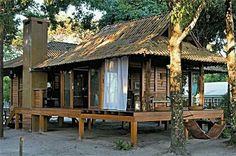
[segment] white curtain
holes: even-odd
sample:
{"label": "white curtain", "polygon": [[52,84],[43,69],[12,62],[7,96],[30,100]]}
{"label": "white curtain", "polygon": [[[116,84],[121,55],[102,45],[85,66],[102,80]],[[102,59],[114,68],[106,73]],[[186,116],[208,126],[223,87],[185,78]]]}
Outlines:
{"label": "white curtain", "polygon": [[128,57],[125,56],[125,57],[118,58],[108,59],[105,60],[105,66],[104,85],[104,109],[105,109],[126,110],[127,106],[127,102],[128,82]]}

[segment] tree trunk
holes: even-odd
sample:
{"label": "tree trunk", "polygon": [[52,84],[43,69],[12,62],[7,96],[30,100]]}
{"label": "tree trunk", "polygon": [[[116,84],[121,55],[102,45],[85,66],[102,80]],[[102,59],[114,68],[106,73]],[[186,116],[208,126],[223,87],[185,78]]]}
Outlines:
{"label": "tree trunk", "polygon": [[1,139],[4,135],[3,134],[3,41],[4,37],[3,32],[3,28],[4,27],[0,26],[0,137]]}
{"label": "tree trunk", "polygon": [[170,152],[172,152],[178,155],[187,155],[187,153],[185,147],[184,127],[183,122],[183,106],[181,90],[182,88],[182,79],[181,58],[181,42],[179,45],[177,41],[178,40],[179,36],[181,36],[182,32],[179,24],[176,24],[172,26],[171,33],[171,37],[169,42],[170,58],[170,86],[171,106],[171,141]]}
{"label": "tree trunk", "polygon": [[228,82],[230,86],[230,116],[231,122],[230,120],[231,125],[232,133],[230,142],[236,144],[236,71],[235,52],[235,47],[234,30],[234,26],[232,10],[232,4],[231,0],[225,0],[226,14],[226,35],[227,43],[226,47],[227,55],[227,60],[228,78]]}

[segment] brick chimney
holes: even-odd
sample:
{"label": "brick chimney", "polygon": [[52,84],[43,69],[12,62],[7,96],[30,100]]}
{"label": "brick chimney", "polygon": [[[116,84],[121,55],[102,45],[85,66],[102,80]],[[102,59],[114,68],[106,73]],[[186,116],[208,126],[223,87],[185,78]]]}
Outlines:
{"label": "brick chimney", "polygon": [[[48,24],[49,22],[47,20],[30,17],[30,18],[24,21],[23,36],[24,43],[23,52],[23,84],[22,103],[22,107],[27,108],[31,108],[33,107],[34,99],[34,90],[38,88],[46,88],[47,86],[47,73],[45,72],[36,71],[32,70],[34,66],[47,59],[47,38]],[[24,115],[23,118],[23,128],[27,129],[31,129],[31,116]]]}

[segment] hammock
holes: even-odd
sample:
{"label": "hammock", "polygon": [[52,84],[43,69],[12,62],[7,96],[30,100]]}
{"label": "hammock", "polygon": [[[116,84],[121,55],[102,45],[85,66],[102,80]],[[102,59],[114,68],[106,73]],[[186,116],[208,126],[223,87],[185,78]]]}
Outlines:
{"label": "hammock", "polygon": [[213,126],[207,133],[203,131],[197,123],[196,121],[192,120],[189,121],[184,123],[185,126],[194,138],[199,139],[214,139],[218,138],[223,131],[225,127],[225,124],[221,125],[215,123]]}

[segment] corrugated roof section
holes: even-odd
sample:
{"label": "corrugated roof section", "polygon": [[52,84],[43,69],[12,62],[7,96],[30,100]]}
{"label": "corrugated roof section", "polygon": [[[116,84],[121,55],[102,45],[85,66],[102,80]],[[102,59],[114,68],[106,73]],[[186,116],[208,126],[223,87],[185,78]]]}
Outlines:
{"label": "corrugated roof section", "polygon": [[4,68],[13,68],[18,67],[23,65],[23,57],[21,54],[21,56],[12,60],[4,62]]}
{"label": "corrugated roof section", "polygon": [[[50,59],[45,61],[36,67],[39,68],[50,66],[54,66],[72,63],[100,59],[122,56],[129,55],[144,55],[169,56],[168,45],[168,38],[160,36],[164,31],[167,27],[169,22],[169,16],[168,15],[161,17],[159,16],[155,16],[144,19],[122,23],[117,24],[105,27],[97,34],[89,40],[82,43],[76,47],[74,51],[72,51],[65,53],[54,59]],[[225,59],[215,54],[210,53],[206,49],[202,48],[198,48],[191,44],[183,41],[182,57],[183,59],[204,62],[220,63],[224,63]],[[155,41],[153,40],[155,37]]]}
{"label": "corrugated roof section", "polygon": [[[52,59],[57,57],[64,53],[68,52],[69,51],[75,49],[76,45],[77,46],[76,44],[61,42],[60,42],[53,41],[48,43],[48,52],[47,54],[49,59]],[[6,62],[4,62],[4,68],[13,68],[18,67],[23,65],[23,56],[21,56],[17,58]]]}
{"label": "corrugated roof section", "polygon": [[77,45],[76,44],[61,42],[57,42],[53,41],[55,42],[49,42],[48,45],[48,58],[54,58],[59,56],[60,55],[73,49],[76,48]]}

